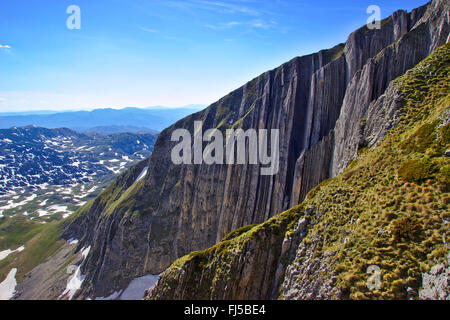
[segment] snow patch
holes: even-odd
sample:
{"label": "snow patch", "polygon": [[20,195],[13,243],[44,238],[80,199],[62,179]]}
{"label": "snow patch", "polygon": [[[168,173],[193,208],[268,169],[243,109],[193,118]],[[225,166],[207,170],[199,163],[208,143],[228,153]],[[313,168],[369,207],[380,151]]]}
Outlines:
{"label": "snow patch", "polygon": [[90,247],[84,248],[81,250],[81,254],[82,254],[84,260],[88,255],[90,251],[91,247],[92,246],[88,246]]}
{"label": "snow patch", "polygon": [[107,297],[100,297],[94,299],[96,300],[117,300],[117,299],[119,296],[121,292],[122,291],[117,291],[115,292],[109,296]]}
{"label": "snow patch", "polygon": [[119,174],[120,172],[120,170],[115,170],[115,168],[111,167],[106,167],[107,169],[111,171],[115,174]]}
{"label": "snow patch", "polygon": [[75,161],[77,162],[73,162],[71,165],[71,166],[78,167],[79,167],[80,163],[79,161]]}
{"label": "snow patch", "polygon": [[145,291],[154,286],[157,282],[159,278],[159,275],[154,275],[150,274],[145,276],[134,279],[123,292],[120,297],[120,300],[141,300],[144,296]]}
{"label": "snow patch", "polygon": [[0,283],[0,300],[9,300],[14,296],[17,283],[15,276],[17,272],[17,268],[13,268],[9,273],[4,281]]}
{"label": "snow patch", "polygon": [[68,208],[67,206],[59,205],[53,205],[48,208],[48,209],[55,212],[67,212],[67,208]]}
{"label": "snow patch", "polygon": [[62,296],[66,296],[67,295],[69,300],[71,300],[76,292],[76,291],[80,289],[85,277],[85,275],[81,275],[81,266],[78,266],[76,270],[71,278],[69,278],[65,291],[62,293],[60,297]]}
{"label": "snow patch", "polygon": [[78,244],[79,240],[74,238],[72,238],[67,241],[69,245]]}
{"label": "snow patch", "polygon": [[95,300],[140,300],[144,297],[145,291],[152,287],[156,284],[158,280],[160,275],[155,275],[149,274],[144,276],[133,279],[130,283],[127,288],[121,291],[117,291],[107,297],[103,297],[95,298]]}
{"label": "snow patch", "polygon": [[43,217],[49,215],[49,212],[41,209],[39,209],[35,211],[37,212],[35,213],[38,213],[39,217]]}
{"label": "snow patch", "polygon": [[0,251],[0,261],[4,259],[11,254],[15,252],[20,252],[24,250],[25,248],[25,246],[22,246],[14,250],[9,249],[2,251]]}
{"label": "snow patch", "polygon": [[38,195],[34,194],[29,197],[25,198],[23,201],[16,203],[15,204],[12,200],[8,201],[8,205],[1,207],[0,210],[7,210],[16,208],[22,206],[35,199],[37,196]]}
{"label": "snow patch", "polygon": [[93,186],[92,188],[86,191],[88,193],[86,195],[91,193],[95,191],[97,188],[97,186]]}

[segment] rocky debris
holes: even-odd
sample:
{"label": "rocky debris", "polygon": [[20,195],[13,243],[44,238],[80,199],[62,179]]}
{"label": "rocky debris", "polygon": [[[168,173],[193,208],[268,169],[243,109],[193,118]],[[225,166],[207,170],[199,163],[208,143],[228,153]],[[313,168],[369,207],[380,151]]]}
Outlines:
{"label": "rocky debris", "polygon": [[[323,237],[318,234],[314,234],[312,242],[305,243],[301,240],[307,235],[306,225],[304,224],[301,236],[298,240],[299,245],[295,246],[294,256],[290,260],[288,266],[285,270],[279,298],[284,299],[297,300],[331,299],[339,297],[340,293],[339,289],[333,286],[336,280],[331,271],[335,258],[336,251],[323,254],[323,256],[314,256],[315,249],[318,244],[323,241]],[[321,213],[314,208],[310,208],[306,213],[310,216],[315,216],[320,219]],[[299,226],[302,222],[301,219]]]}
{"label": "rocky debris", "polygon": [[334,286],[336,278],[330,275],[336,252],[331,252],[319,257],[313,257],[316,244],[324,240],[317,234],[313,244],[309,245],[302,244],[299,248],[294,262],[287,268],[281,296],[282,299],[295,300],[314,300],[318,299],[322,300],[337,299],[340,294],[339,289]]}
{"label": "rocky debris", "polygon": [[430,271],[422,274],[422,287],[419,291],[419,298],[425,300],[450,300],[450,252],[447,257],[447,261],[443,263],[439,263],[432,267]]}

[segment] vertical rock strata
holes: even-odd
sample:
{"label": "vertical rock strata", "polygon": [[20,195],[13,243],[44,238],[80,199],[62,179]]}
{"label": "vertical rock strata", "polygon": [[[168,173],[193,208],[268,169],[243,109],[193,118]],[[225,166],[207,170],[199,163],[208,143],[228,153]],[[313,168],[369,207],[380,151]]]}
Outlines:
{"label": "vertical rock strata", "polygon": [[[352,33],[346,43],[327,50],[294,59],[276,69],[267,72],[221,99],[204,110],[181,120],[160,134],[149,162],[146,178],[136,184],[118,182],[102,194],[89,209],[83,211],[66,231],[65,236],[76,236],[81,239],[80,247],[91,245],[91,252],[81,268],[86,277],[79,297],[107,296],[126,285],[134,278],[148,273],[159,274],[179,257],[214,245],[230,232],[243,226],[261,223],[301,202],[312,188],[324,180],[340,173],[357,154],[359,146],[364,143],[372,145],[382,139],[386,130],[395,123],[396,106],[401,98],[383,94],[396,91],[390,83],[447,41],[449,30],[448,1],[434,0],[426,6],[413,10],[410,14],[400,10],[382,22],[382,29],[371,31],[364,27]],[[203,129],[217,128],[223,131],[229,128],[279,129],[280,135],[280,165],[278,175],[262,177],[259,165],[173,165],[170,156],[174,143],[169,140],[174,129],[184,128],[192,132],[196,120],[203,121]],[[272,285],[258,297],[269,297],[276,286]],[[381,99],[388,99],[391,107],[388,111],[380,111],[379,106],[387,104]],[[365,120],[365,128],[361,129],[361,120]],[[243,294],[240,298],[256,296]]]}

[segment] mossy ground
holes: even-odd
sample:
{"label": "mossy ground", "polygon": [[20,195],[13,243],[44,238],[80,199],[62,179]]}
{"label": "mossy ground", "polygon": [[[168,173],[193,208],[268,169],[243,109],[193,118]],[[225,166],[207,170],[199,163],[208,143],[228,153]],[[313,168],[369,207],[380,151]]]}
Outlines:
{"label": "mossy ground", "polygon": [[[410,297],[415,298],[421,285],[421,273],[429,270],[432,265],[446,257],[449,248],[445,241],[450,238],[448,223],[450,217],[448,206],[450,201],[448,184],[449,176],[449,159],[443,153],[450,148],[450,141],[448,136],[449,124],[444,125],[442,116],[450,106],[449,72],[450,68],[450,45],[446,45],[394,82],[404,100],[399,123],[376,148],[365,152],[349,166],[344,173],[312,191],[307,204],[324,213],[305,241],[313,241],[313,234],[320,234],[324,240],[314,253],[318,256],[331,251],[337,252],[338,261],[334,267],[338,280],[337,285],[341,287],[345,296],[352,299],[403,299],[407,297],[407,288],[411,288]],[[382,284],[380,290],[368,290],[367,282],[370,275],[366,272],[369,265],[376,265],[381,268]]]}

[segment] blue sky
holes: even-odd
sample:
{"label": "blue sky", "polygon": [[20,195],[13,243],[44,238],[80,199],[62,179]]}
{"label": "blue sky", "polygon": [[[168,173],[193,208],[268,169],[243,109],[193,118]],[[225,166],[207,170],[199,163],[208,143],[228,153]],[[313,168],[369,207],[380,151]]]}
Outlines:
{"label": "blue sky", "polygon": [[[192,0],[181,1],[173,0],[70,0],[0,0],[0,111],[89,109],[104,107],[144,107],[156,105],[175,106],[212,103],[256,76],[285,62],[296,56],[312,53],[345,41],[350,32],[365,24],[369,16],[366,12],[367,7],[374,4],[379,6],[383,18],[398,9],[410,10],[428,2],[424,0],[370,0],[325,1]],[[70,30],[66,27],[67,7],[74,4],[81,8],[81,30]]]}

